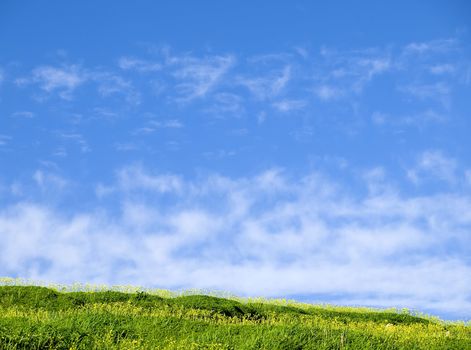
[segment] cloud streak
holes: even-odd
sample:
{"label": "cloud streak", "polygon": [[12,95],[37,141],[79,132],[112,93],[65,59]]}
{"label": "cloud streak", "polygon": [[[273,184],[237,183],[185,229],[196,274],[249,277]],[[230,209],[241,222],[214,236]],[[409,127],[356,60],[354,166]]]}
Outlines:
{"label": "cloud streak", "polygon": [[118,64],[119,68],[123,70],[135,70],[141,73],[146,73],[160,71],[162,68],[162,64],[139,59],[130,57],[123,57],[119,59]]}
{"label": "cloud streak", "polygon": [[202,58],[198,58],[189,56],[177,57],[173,57],[169,58],[169,63],[177,68],[172,74],[177,81],[176,90],[179,95],[181,100],[186,101],[206,96],[208,92],[218,84],[230,68],[235,62],[235,57],[228,55],[224,56],[214,56]]}
{"label": "cloud streak", "polygon": [[[325,108],[334,104],[347,113],[353,105],[356,110],[364,107],[364,99],[375,95],[375,89],[366,89],[384,78],[388,82],[387,87],[380,85],[393,98],[400,99],[409,104],[428,104],[437,102],[437,113],[449,112],[458,84],[467,84],[469,65],[463,57],[463,46],[454,38],[399,46],[364,48],[345,50],[322,47],[319,53],[306,52],[302,56],[295,52],[269,53],[252,56],[237,55],[226,53],[174,53],[167,49],[154,52],[151,58],[124,55],[116,59],[118,67],[87,67],[78,64],[40,65],[32,69],[29,77],[16,79],[17,86],[34,86],[47,96],[54,94],[65,100],[72,101],[75,91],[85,85],[91,85],[98,97],[107,102],[112,99],[122,101],[129,108],[159,101],[181,109],[198,106],[198,111],[223,119],[228,115],[259,115],[273,108],[281,112],[296,112],[306,107],[316,114],[323,114]],[[316,100],[323,102],[320,106]]]}
{"label": "cloud streak", "polygon": [[257,98],[261,100],[269,99],[275,96],[280,94],[291,79],[291,67],[287,64],[281,71],[269,74],[270,75],[259,77],[239,77],[237,80],[240,85],[244,86]]}

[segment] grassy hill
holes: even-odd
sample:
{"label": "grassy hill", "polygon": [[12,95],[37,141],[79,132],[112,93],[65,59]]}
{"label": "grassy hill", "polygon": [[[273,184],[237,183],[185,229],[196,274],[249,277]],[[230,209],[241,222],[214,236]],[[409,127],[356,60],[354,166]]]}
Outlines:
{"label": "grassy hill", "polygon": [[447,323],[436,319],[416,317],[408,313],[358,308],[312,306],[307,304],[257,300],[236,300],[203,295],[166,296],[161,292],[141,292],[127,293],[115,290],[62,292],[57,289],[33,286],[2,285],[0,289],[0,349],[193,349],[428,349],[471,349],[471,326],[463,323]]}

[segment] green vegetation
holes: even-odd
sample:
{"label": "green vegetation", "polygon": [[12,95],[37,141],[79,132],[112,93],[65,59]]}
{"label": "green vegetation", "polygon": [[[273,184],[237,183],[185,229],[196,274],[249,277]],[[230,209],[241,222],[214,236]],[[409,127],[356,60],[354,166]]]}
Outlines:
{"label": "green vegetation", "polygon": [[139,291],[127,292],[112,290],[63,291],[59,288],[49,288],[34,286],[2,285],[0,289],[0,349],[220,349],[428,349],[471,349],[471,326],[463,323],[448,323],[435,319],[418,317],[405,312],[383,311],[363,308],[325,307],[282,301],[270,301],[255,299],[220,298],[206,295],[188,295],[172,296],[170,292],[156,291]]}

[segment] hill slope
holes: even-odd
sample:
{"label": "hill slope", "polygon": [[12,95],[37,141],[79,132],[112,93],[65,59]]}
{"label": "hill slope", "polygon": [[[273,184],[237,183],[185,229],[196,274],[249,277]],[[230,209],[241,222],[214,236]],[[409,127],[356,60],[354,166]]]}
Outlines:
{"label": "hill slope", "polygon": [[0,349],[185,349],[471,349],[471,326],[462,324],[441,322],[413,316],[409,314],[365,309],[321,307],[302,304],[279,305],[259,302],[246,302],[203,295],[189,295],[172,298],[167,298],[143,292],[129,293],[114,291],[76,292],[61,292],[49,288],[33,286],[0,286]]}

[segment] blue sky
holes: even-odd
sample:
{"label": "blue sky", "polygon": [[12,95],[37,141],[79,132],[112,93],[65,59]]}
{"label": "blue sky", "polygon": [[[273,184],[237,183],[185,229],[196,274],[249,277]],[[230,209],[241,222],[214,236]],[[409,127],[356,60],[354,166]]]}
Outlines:
{"label": "blue sky", "polygon": [[256,1],[158,1],[119,2],[2,1],[0,13],[0,275],[63,283],[80,282],[139,285],[164,288],[204,288],[230,291],[237,294],[295,298],[315,302],[419,309],[450,319],[468,319],[471,312],[471,51],[471,5],[466,1],[366,2]]}

